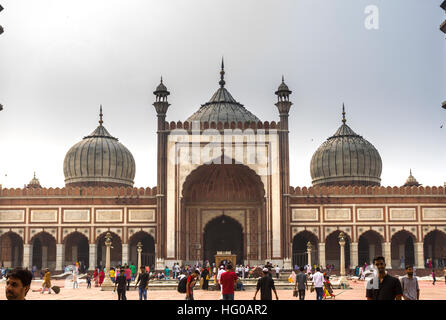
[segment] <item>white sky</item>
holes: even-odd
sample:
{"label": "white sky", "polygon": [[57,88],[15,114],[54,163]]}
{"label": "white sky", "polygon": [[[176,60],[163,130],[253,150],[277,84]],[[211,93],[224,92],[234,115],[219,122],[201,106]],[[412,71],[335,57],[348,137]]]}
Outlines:
{"label": "white sky", "polygon": [[[0,102],[5,108],[0,113],[0,182],[5,187],[23,187],[32,177],[34,170],[44,187],[60,187],[64,186],[63,159],[69,148],[95,129],[98,123],[99,103],[104,107],[104,126],[131,151],[136,161],[135,187],[156,186],[156,117],[153,92],[162,74],[171,95],[167,120],[184,120],[208,100],[218,87],[220,59],[224,54],[227,88],[235,98],[263,121],[278,121],[275,92],[283,74],[293,94],[291,98],[294,104],[290,113],[290,142],[291,186],[311,186],[310,160],[319,145],[340,126],[342,101],[346,103],[347,123],[355,132],[362,135],[377,148],[383,161],[382,185],[403,185],[411,167],[414,175],[423,185],[442,185],[446,178],[446,111],[441,108],[441,101],[446,100],[446,41],[438,26],[446,17],[439,5],[441,0],[264,0],[260,1],[246,0],[156,0],[3,0],[0,21],[6,32],[0,36]],[[364,8],[372,3],[380,8],[380,30],[366,30]]]}

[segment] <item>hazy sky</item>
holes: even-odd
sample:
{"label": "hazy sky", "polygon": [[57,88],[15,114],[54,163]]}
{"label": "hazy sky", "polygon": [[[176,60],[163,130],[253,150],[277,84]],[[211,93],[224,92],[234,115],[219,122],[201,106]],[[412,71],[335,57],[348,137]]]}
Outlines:
{"label": "hazy sky", "polygon": [[[5,108],[0,113],[0,182],[5,187],[23,187],[32,177],[34,170],[44,187],[64,187],[63,160],[68,149],[95,129],[98,124],[99,104],[104,108],[104,126],[132,152],[136,162],[135,187],[156,186],[156,117],[153,92],[162,74],[171,95],[167,120],[184,120],[209,99],[218,87],[221,55],[225,57],[226,87],[237,100],[263,121],[278,121],[275,92],[283,73],[292,93],[293,106],[290,112],[290,142],[291,186],[311,186],[310,163],[312,154],[341,124],[341,105],[345,101],[348,125],[377,147],[383,161],[382,186],[402,185],[408,176],[410,167],[419,182],[425,185],[442,185],[446,179],[446,110],[441,109],[441,102],[446,99],[446,39],[439,26],[446,16],[439,6],[441,0],[207,0],[1,0],[4,9],[0,14],[0,23],[6,31],[0,37],[0,102]],[[380,17],[379,30],[367,30],[364,25],[366,5],[378,5]]]}

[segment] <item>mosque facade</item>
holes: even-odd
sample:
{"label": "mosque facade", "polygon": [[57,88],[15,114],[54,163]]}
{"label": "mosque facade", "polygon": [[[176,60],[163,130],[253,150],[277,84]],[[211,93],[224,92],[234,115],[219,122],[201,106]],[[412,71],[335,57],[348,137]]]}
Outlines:
{"label": "mosque facade", "polygon": [[289,113],[293,111],[290,90],[283,79],[276,92],[279,121],[262,121],[235,99],[226,88],[224,66],[222,62],[219,87],[212,97],[185,121],[169,122],[165,120],[169,110],[168,91],[162,80],[154,92],[157,120],[157,186],[144,188],[133,188],[136,170],[135,159],[126,147],[106,130],[101,109],[99,127],[68,150],[64,162],[65,188],[43,188],[36,176],[23,188],[16,189],[0,188],[0,261],[3,265],[46,268],[60,272],[65,265],[81,260],[91,271],[98,265],[105,265],[105,233],[112,233],[111,265],[137,262],[137,242],[143,245],[143,263],[159,270],[176,262],[191,264],[206,260],[213,262],[216,251],[230,251],[237,255],[237,264],[258,265],[268,261],[288,269],[308,263],[307,248],[311,244],[311,262],[321,265],[332,264],[338,269],[340,261],[339,233],[344,232],[346,239],[346,267],[368,263],[377,255],[384,255],[388,268],[399,269],[406,264],[413,264],[419,269],[425,268],[426,259],[431,258],[434,266],[439,267],[446,263],[446,186],[422,186],[411,173],[402,186],[381,186],[382,159],[376,147],[348,126],[344,107],[340,127],[315,151],[310,164],[312,187],[290,187]]}

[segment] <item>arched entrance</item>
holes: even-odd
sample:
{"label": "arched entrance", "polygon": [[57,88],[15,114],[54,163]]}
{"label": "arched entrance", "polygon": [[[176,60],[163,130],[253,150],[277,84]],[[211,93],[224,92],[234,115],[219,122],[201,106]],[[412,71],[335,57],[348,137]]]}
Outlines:
{"label": "arched entrance", "polygon": [[235,220],[229,217],[223,215],[214,219],[207,224],[204,230],[204,255],[203,259],[212,263],[215,262],[215,254],[219,251],[231,251],[232,253],[237,255],[237,264],[243,264],[243,233],[242,226]]}
{"label": "arched entrance", "polygon": [[414,235],[409,232],[405,230],[401,230],[393,235],[391,241],[391,258],[392,268],[397,269],[404,269],[406,264],[414,265],[415,261],[414,246],[415,239]]}
{"label": "arched entrance", "polygon": [[[369,230],[361,235],[358,242],[358,260],[359,266],[363,266],[366,262],[368,266],[369,265],[373,264],[374,257],[378,256],[382,256],[382,246],[383,240],[382,236],[373,230]],[[356,267],[355,265],[351,267]]]}
{"label": "arched entrance", "polygon": [[155,265],[155,242],[153,237],[149,234],[143,231],[140,231],[131,236],[129,244],[129,263],[134,263],[132,264],[137,265],[138,261],[137,246],[138,242],[141,242],[142,246],[141,265],[148,266],[152,269]]}
{"label": "arched entrance", "polygon": [[65,247],[65,264],[73,264],[78,261],[81,265],[89,266],[89,245],[88,238],[84,235],[78,232],[73,232],[66,237],[64,241]]}
{"label": "arched entrance", "polygon": [[56,266],[56,240],[49,233],[45,232],[41,232],[34,236],[31,241],[32,245],[32,266],[36,266],[38,270],[41,270],[47,268],[54,270]]}
{"label": "arched entrance", "polygon": [[307,244],[309,240],[312,245],[311,256],[311,261],[312,265],[319,264],[318,253],[318,238],[313,233],[306,231],[302,231],[294,236],[292,249],[293,253],[293,259],[292,264],[294,269],[295,266],[303,266],[308,264]]}
{"label": "arched entrance", "polygon": [[12,232],[4,233],[0,238],[0,262],[1,266],[9,267],[14,268],[22,265],[23,257],[23,243],[22,238],[18,235]]}
{"label": "arched entrance", "polygon": [[[112,239],[112,243],[110,251],[110,266],[115,267],[122,263],[122,243],[121,238],[116,234],[110,231]],[[107,232],[105,232],[99,236],[97,240],[97,266],[105,267],[106,261],[106,254],[105,237]]]}
{"label": "arched entrance", "polygon": [[443,268],[446,264],[446,235],[443,231],[435,230],[426,235],[424,239],[424,260],[425,264],[428,258],[432,258],[432,266],[435,268]]}
{"label": "arched entrance", "polygon": [[[326,250],[325,255],[326,253],[326,264],[333,264],[336,270],[340,270],[340,254],[339,235],[341,231],[337,230],[328,235],[326,239],[326,245],[325,243]],[[345,267],[347,272],[350,265],[350,243],[351,241],[349,235],[345,234],[345,245],[344,249],[345,257]]]}
{"label": "arched entrance", "polygon": [[[204,258],[213,261],[215,252],[226,247],[235,248],[227,250],[237,250],[237,259],[239,263],[256,264],[264,263],[267,258],[267,229],[264,186],[258,174],[247,166],[240,164],[225,164],[212,164],[200,166],[191,172],[184,182],[182,189],[181,215],[179,220],[180,234],[178,245],[179,249],[179,258],[184,260],[188,263],[194,263]],[[229,225],[234,228],[230,233]],[[217,228],[218,224],[222,229]]]}

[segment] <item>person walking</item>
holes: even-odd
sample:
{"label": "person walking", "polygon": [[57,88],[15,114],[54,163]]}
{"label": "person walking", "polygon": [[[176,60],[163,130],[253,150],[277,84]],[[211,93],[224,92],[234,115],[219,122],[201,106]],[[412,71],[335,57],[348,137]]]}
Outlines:
{"label": "person walking", "polygon": [[322,273],[321,274],[320,269],[321,268],[317,267],[315,272],[312,277],[313,282],[316,293],[316,299],[319,300],[323,300],[323,287],[324,277]]}
{"label": "person walking", "polygon": [[79,288],[78,279],[78,271],[74,268],[72,273],[73,279],[73,289]]}
{"label": "person walking", "polygon": [[143,297],[145,301],[146,299],[147,301],[147,293],[149,282],[149,274],[146,272],[145,267],[146,266],[141,266],[140,268],[140,272],[138,276],[135,284],[135,288],[139,285],[139,300],[142,300]]}
{"label": "person walking", "polygon": [[169,267],[166,265],[164,271],[165,275],[165,279],[167,280],[169,279],[170,271]]}
{"label": "person walking", "polygon": [[224,272],[226,272],[224,265],[221,265],[218,272],[216,279],[218,284],[220,285],[220,290],[221,294],[220,296],[220,300],[223,300],[223,297],[222,288],[220,284],[220,280],[221,276]]}
{"label": "person walking", "polygon": [[402,292],[404,300],[419,300],[420,292],[418,282],[416,277],[414,277],[413,270],[413,266],[411,265],[407,265],[405,266],[406,276],[402,277],[400,281],[401,281]]}
{"label": "person walking", "polygon": [[199,277],[200,273],[198,270],[196,270],[190,274],[187,279],[186,286],[186,300],[194,300],[193,291],[194,288],[198,277]]}
{"label": "person walking", "polygon": [[48,268],[45,269],[45,274],[44,274],[42,287],[41,294],[43,294],[45,290],[45,288],[48,288],[48,293],[51,294],[51,276],[50,272]]}
{"label": "person walking", "polygon": [[132,275],[132,281],[134,281],[136,277],[137,273],[137,267],[131,262],[129,267],[131,271]]}
{"label": "person walking", "polygon": [[118,300],[127,300],[126,295],[126,286],[127,280],[125,274],[125,269],[121,267],[119,275],[120,276],[117,276],[115,283],[114,290],[115,292],[117,288],[118,298]]}
{"label": "person walking", "polygon": [[393,277],[386,272],[386,268],[385,257],[379,256],[374,258],[373,262],[378,272],[377,276],[373,277],[367,284],[366,290],[366,294],[367,300],[401,300],[403,295],[401,283],[397,278]]}
{"label": "person walking", "polygon": [[299,300],[304,300],[305,298],[305,291],[308,290],[307,280],[307,276],[304,271],[304,267],[302,265],[299,270],[300,271],[296,276],[294,291],[298,290]]}
{"label": "person walking", "polygon": [[98,287],[98,278],[99,274],[98,272],[98,268],[95,268],[93,275],[93,280],[95,284],[95,287]]}
{"label": "person walking", "polygon": [[275,268],[276,277],[277,281],[279,278],[280,270],[281,270],[279,266],[277,264]]}
{"label": "person walking", "polygon": [[436,280],[435,269],[433,269],[432,272],[431,277],[432,275],[433,283],[431,284],[435,285]]}
{"label": "person walking", "polygon": [[209,269],[208,267],[204,267],[201,273],[201,277],[203,280],[203,284],[202,289],[204,290],[208,290],[209,285],[209,281],[210,275]]}
{"label": "person walking", "polygon": [[273,277],[271,276],[270,275],[269,269],[265,267],[262,272],[263,273],[261,278],[259,278],[253,300],[256,300],[256,297],[259,290],[261,291],[260,298],[262,300],[272,300],[272,291],[274,291],[276,298],[276,300],[280,300],[279,299],[276,289],[275,289]]}
{"label": "person walking", "polygon": [[236,284],[238,278],[237,273],[233,272],[233,268],[232,264],[228,263],[226,267],[226,272],[222,273],[220,277],[220,283],[222,287],[222,296],[223,300],[234,300],[234,288]]}
{"label": "person walking", "polygon": [[87,289],[90,288],[91,290],[91,277],[90,273],[87,273],[86,278],[87,285]]}
{"label": "person walking", "polygon": [[101,288],[103,282],[105,278],[105,274],[104,269],[101,268],[100,272],[99,273],[99,283],[98,283]]}
{"label": "person walking", "polygon": [[127,283],[127,292],[130,288],[130,285],[132,277],[132,273],[131,270],[128,265],[125,265],[125,272]]}

